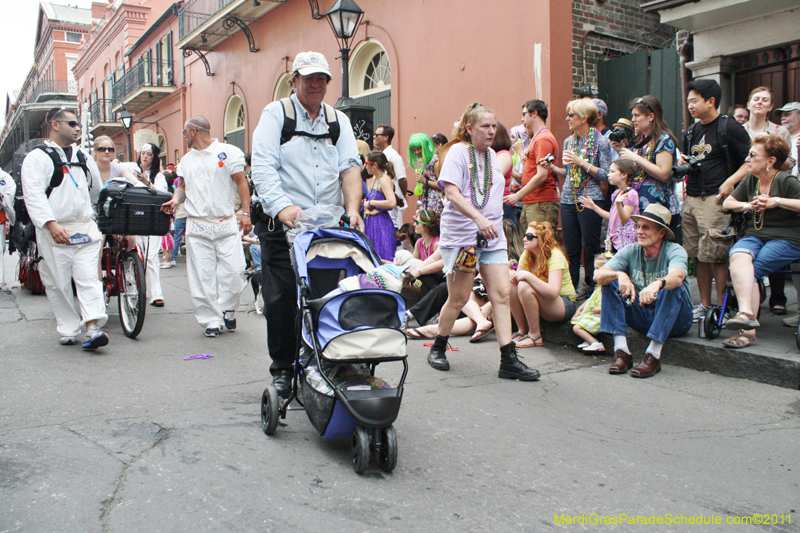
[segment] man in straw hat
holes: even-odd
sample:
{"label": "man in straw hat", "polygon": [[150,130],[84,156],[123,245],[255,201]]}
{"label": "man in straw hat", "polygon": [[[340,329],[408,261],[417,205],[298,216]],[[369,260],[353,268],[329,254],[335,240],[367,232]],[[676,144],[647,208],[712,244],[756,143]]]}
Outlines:
{"label": "man in straw hat", "polygon": [[[632,216],[636,224],[637,243],[626,246],[594,274],[594,280],[602,286],[601,332],[613,335],[614,339],[615,358],[608,372],[612,374],[624,374],[632,367],[631,376],[641,378],[650,377],[661,371],[660,357],[664,343],[668,337],[687,334],[692,324],[692,301],[687,279],[688,267],[687,255],[683,247],[673,242],[674,235],[670,228],[671,216],[668,209],[658,204],[650,204],[641,215]],[[651,341],[640,363],[633,367],[633,358],[627,344],[626,333],[627,326],[649,337]]]}

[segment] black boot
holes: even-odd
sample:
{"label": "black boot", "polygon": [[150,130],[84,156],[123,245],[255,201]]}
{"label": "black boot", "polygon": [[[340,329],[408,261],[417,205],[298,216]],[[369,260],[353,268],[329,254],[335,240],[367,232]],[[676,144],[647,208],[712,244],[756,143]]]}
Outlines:
{"label": "black boot", "polygon": [[524,381],[534,381],[540,378],[540,371],[529,368],[519,360],[516,348],[516,344],[513,342],[510,343],[500,348],[501,354],[501,362],[499,370],[498,377],[504,379],[514,379]]}
{"label": "black boot", "polygon": [[443,336],[437,335],[434,341],[428,356],[428,361],[431,367],[437,370],[445,371],[449,371],[450,365],[446,357],[446,349],[449,336]]}

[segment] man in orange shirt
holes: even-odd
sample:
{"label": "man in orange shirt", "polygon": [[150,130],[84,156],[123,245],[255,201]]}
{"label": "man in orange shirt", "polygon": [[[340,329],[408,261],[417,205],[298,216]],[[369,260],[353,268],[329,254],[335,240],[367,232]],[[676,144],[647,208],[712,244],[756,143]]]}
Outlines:
{"label": "man in orange shirt", "polygon": [[515,205],[522,199],[523,207],[520,219],[520,229],[524,233],[530,223],[536,221],[549,222],[555,232],[557,230],[559,218],[559,192],[557,175],[538,164],[547,157],[552,156],[554,161],[558,161],[559,149],[555,137],[545,126],[548,113],[547,104],[541,100],[530,100],[523,105],[522,123],[531,141],[523,166],[522,187],[519,191],[504,198],[504,204]]}

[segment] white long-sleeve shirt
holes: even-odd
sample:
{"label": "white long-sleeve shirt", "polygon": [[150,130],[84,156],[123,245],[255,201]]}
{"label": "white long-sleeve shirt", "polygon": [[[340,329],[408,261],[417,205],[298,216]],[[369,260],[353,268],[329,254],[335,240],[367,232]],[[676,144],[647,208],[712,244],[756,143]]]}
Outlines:
{"label": "white long-sleeve shirt", "polygon": [[[49,198],[45,195],[53,175],[53,162],[48,154],[41,150],[35,148],[26,157],[21,168],[21,178],[26,207],[29,215],[36,227],[42,229],[48,221],[64,222],[87,221],[93,219],[92,198],[97,199],[102,183],[99,170],[91,156],[84,152],[86,163],[92,176],[85,176],[82,168],[77,166],[68,166],[69,173],[65,173],[60,186],[53,189]],[[45,144],[55,149],[62,161],[66,161],[64,150],[56,144],[48,140]],[[71,162],[79,162],[77,154],[79,148],[73,143]],[[90,181],[93,188],[90,192]]]}
{"label": "white long-sleeve shirt", "polygon": [[[16,184],[13,177],[1,170],[0,171],[0,208],[6,215],[11,225],[13,225],[15,221],[14,201],[16,190]],[[0,238],[4,238],[4,235],[0,235]],[[2,225],[0,225],[0,230],[2,230]]]}

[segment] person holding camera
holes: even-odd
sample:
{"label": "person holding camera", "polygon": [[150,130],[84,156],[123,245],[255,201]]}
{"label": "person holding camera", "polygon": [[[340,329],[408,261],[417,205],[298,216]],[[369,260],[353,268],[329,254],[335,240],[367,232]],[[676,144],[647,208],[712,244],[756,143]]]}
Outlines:
{"label": "person holding camera", "polygon": [[684,136],[684,165],[682,171],[679,166],[676,172],[688,172],[683,220],[684,243],[688,256],[697,258],[696,273],[701,302],[693,309],[693,318],[695,322],[709,310],[711,303],[712,277],[717,290],[717,301],[722,303],[728,279],[728,253],[733,243],[734,235],[723,235],[722,230],[729,220],[721,204],[746,173],[745,159],[749,149],[750,139],[743,126],[731,117],[719,115],[718,108],[722,90],[716,81],[701,79],[690,82],[687,86],[689,113],[699,121],[689,127]]}
{"label": "person holding camera", "polygon": [[453,132],[458,143],[452,145],[444,158],[438,183],[445,192],[444,208],[441,217],[440,251],[449,294],[440,314],[438,330],[428,357],[429,364],[436,370],[447,371],[451,368],[446,356],[447,343],[456,319],[470,297],[476,270],[480,269],[492,307],[492,318],[501,352],[498,378],[533,381],[539,378],[540,372],[529,368],[518,359],[517,348],[511,337],[511,316],[509,304],[510,282],[508,272],[507,240],[502,230],[504,180],[496,155],[491,147],[496,133],[497,123],[494,112],[478,103],[467,107]]}

